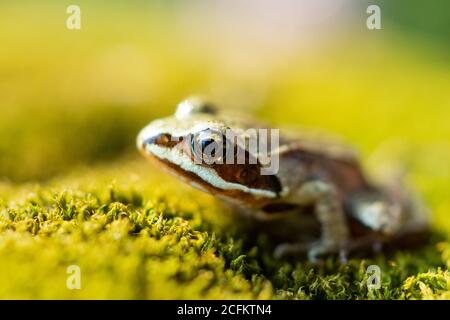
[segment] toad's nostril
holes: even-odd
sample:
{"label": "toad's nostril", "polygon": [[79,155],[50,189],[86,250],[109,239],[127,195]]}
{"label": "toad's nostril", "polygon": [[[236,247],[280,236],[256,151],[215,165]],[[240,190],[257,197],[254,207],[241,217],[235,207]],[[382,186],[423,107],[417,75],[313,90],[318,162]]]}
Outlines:
{"label": "toad's nostril", "polygon": [[149,137],[148,135],[144,134],[140,134],[137,139],[137,145],[138,149],[142,151],[146,149],[147,146],[156,144],[156,142],[158,139],[160,135],[154,135]]}

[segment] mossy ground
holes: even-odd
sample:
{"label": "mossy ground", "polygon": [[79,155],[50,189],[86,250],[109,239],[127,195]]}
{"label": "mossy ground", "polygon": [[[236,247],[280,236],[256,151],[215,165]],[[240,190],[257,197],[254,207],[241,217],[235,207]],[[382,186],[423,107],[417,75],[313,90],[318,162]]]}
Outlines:
{"label": "mossy ground", "polygon": [[[7,198],[0,203],[0,298],[84,298],[167,299],[180,298],[189,299],[206,298],[210,299],[297,298],[304,299],[449,298],[450,277],[446,269],[450,263],[450,247],[448,242],[434,243],[412,252],[398,252],[388,258],[382,255],[369,259],[354,259],[343,266],[330,259],[320,268],[303,261],[295,263],[273,260],[270,242],[262,235],[254,239],[246,236],[237,217],[210,197],[180,184],[175,180],[150,169],[145,161],[127,159],[113,164],[80,170],[69,176],[50,180],[44,184],[29,184],[18,187],[1,185],[2,196]],[[366,268],[373,263],[381,267],[383,284],[379,290],[368,291]],[[75,264],[81,269],[81,290],[67,290],[67,267]]]}
{"label": "mossy ground", "polygon": [[[39,6],[29,2],[25,11],[20,4],[1,4],[0,16],[2,47],[8,48],[8,55],[0,55],[0,176],[5,177],[0,183],[0,298],[123,298],[148,299],[195,298],[356,299],[450,298],[450,228],[448,191],[450,187],[450,95],[449,62],[441,46],[418,41],[414,45],[391,32],[362,34],[307,54],[268,50],[252,50],[252,39],[242,40],[235,46],[252,57],[243,65],[229,49],[224,38],[212,43],[186,33],[180,25],[172,24],[176,16],[169,7],[135,7],[115,4],[107,7],[82,3],[84,15],[90,19],[79,33],[66,31],[60,6],[52,2]],[[241,220],[209,195],[196,191],[161,172],[138,155],[133,143],[138,130],[154,117],[171,114],[178,100],[194,92],[211,93],[211,83],[230,93],[259,116],[275,125],[304,126],[324,129],[342,136],[360,149],[364,164],[371,169],[379,167],[381,159],[392,159],[405,166],[407,183],[414,186],[430,208],[433,223],[433,239],[426,247],[365,259],[352,259],[345,266],[328,259],[322,267],[303,262],[276,261],[272,256],[273,243],[262,234],[250,236],[241,225]],[[382,269],[381,289],[368,291],[366,268],[374,263]],[[78,264],[81,271],[81,290],[67,290],[67,267]],[[234,100],[220,94],[212,97],[221,104],[232,105]],[[392,25],[386,22],[383,30],[394,30]],[[210,51],[211,46],[222,50]]]}

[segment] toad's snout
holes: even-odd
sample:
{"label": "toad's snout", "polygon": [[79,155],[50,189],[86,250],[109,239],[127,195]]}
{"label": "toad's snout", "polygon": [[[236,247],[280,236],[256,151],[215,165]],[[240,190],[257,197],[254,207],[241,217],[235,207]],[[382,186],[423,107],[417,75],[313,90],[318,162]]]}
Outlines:
{"label": "toad's snout", "polygon": [[157,126],[159,125],[151,123],[140,132],[137,138],[137,148],[143,153],[147,155],[152,153],[152,147],[156,146],[160,147],[164,149],[170,149],[174,147],[181,140],[177,137],[174,137]]}
{"label": "toad's snout", "polygon": [[164,135],[164,133],[159,130],[151,123],[144,128],[140,131],[137,137],[136,144],[138,150],[144,153],[148,153],[148,146],[157,144],[157,140],[159,142]]}

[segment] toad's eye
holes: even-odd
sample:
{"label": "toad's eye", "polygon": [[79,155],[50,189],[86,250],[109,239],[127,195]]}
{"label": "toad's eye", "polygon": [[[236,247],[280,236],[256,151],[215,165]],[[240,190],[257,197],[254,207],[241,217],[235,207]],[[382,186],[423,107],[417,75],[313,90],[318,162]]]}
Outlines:
{"label": "toad's eye", "polygon": [[209,164],[216,163],[222,163],[223,158],[224,154],[224,141],[223,137],[221,133],[210,130],[205,130],[193,136],[191,145],[191,149],[193,153],[195,161],[197,162]]}
{"label": "toad's eye", "polygon": [[204,139],[199,142],[201,149],[204,152],[202,153],[206,153],[205,151],[211,147],[211,155],[214,156],[215,154],[216,148],[215,148],[217,143],[214,139],[210,138],[205,138],[207,139]]}

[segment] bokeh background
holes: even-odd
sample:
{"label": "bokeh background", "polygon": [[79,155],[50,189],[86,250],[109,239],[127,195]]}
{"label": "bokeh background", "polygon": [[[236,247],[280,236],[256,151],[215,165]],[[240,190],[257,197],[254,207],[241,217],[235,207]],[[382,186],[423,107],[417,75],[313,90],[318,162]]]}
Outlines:
{"label": "bokeh background", "polygon": [[[84,176],[95,180],[95,169],[115,163],[105,180],[112,180],[127,167],[130,160],[144,163],[135,149],[135,138],[140,128],[154,118],[171,114],[179,101],[190,94],[205,94],[224,108],[246,109],[251,113],[280,126],[318,128],[340,135],[359,150],[366,165],[376,167],[379,156],[393,159],[406,169],[408,179],[430,205],[435,229],[448,235],[450,228],[449,214],[450,164],[450,2],[443,0],[428,2],[423,0],[369,1],[344,0],[218,1],[78,1],[2,1],[0,6],[0,196],[5,207],[15,198],[9,195],[30,185],[44,185],[82,170],[92,170]],[[368,30],[366,7],[377,3],[381,8],[382,30]],[[68,30],[66,9],[72,3],[81,7],[81,30]]]}

